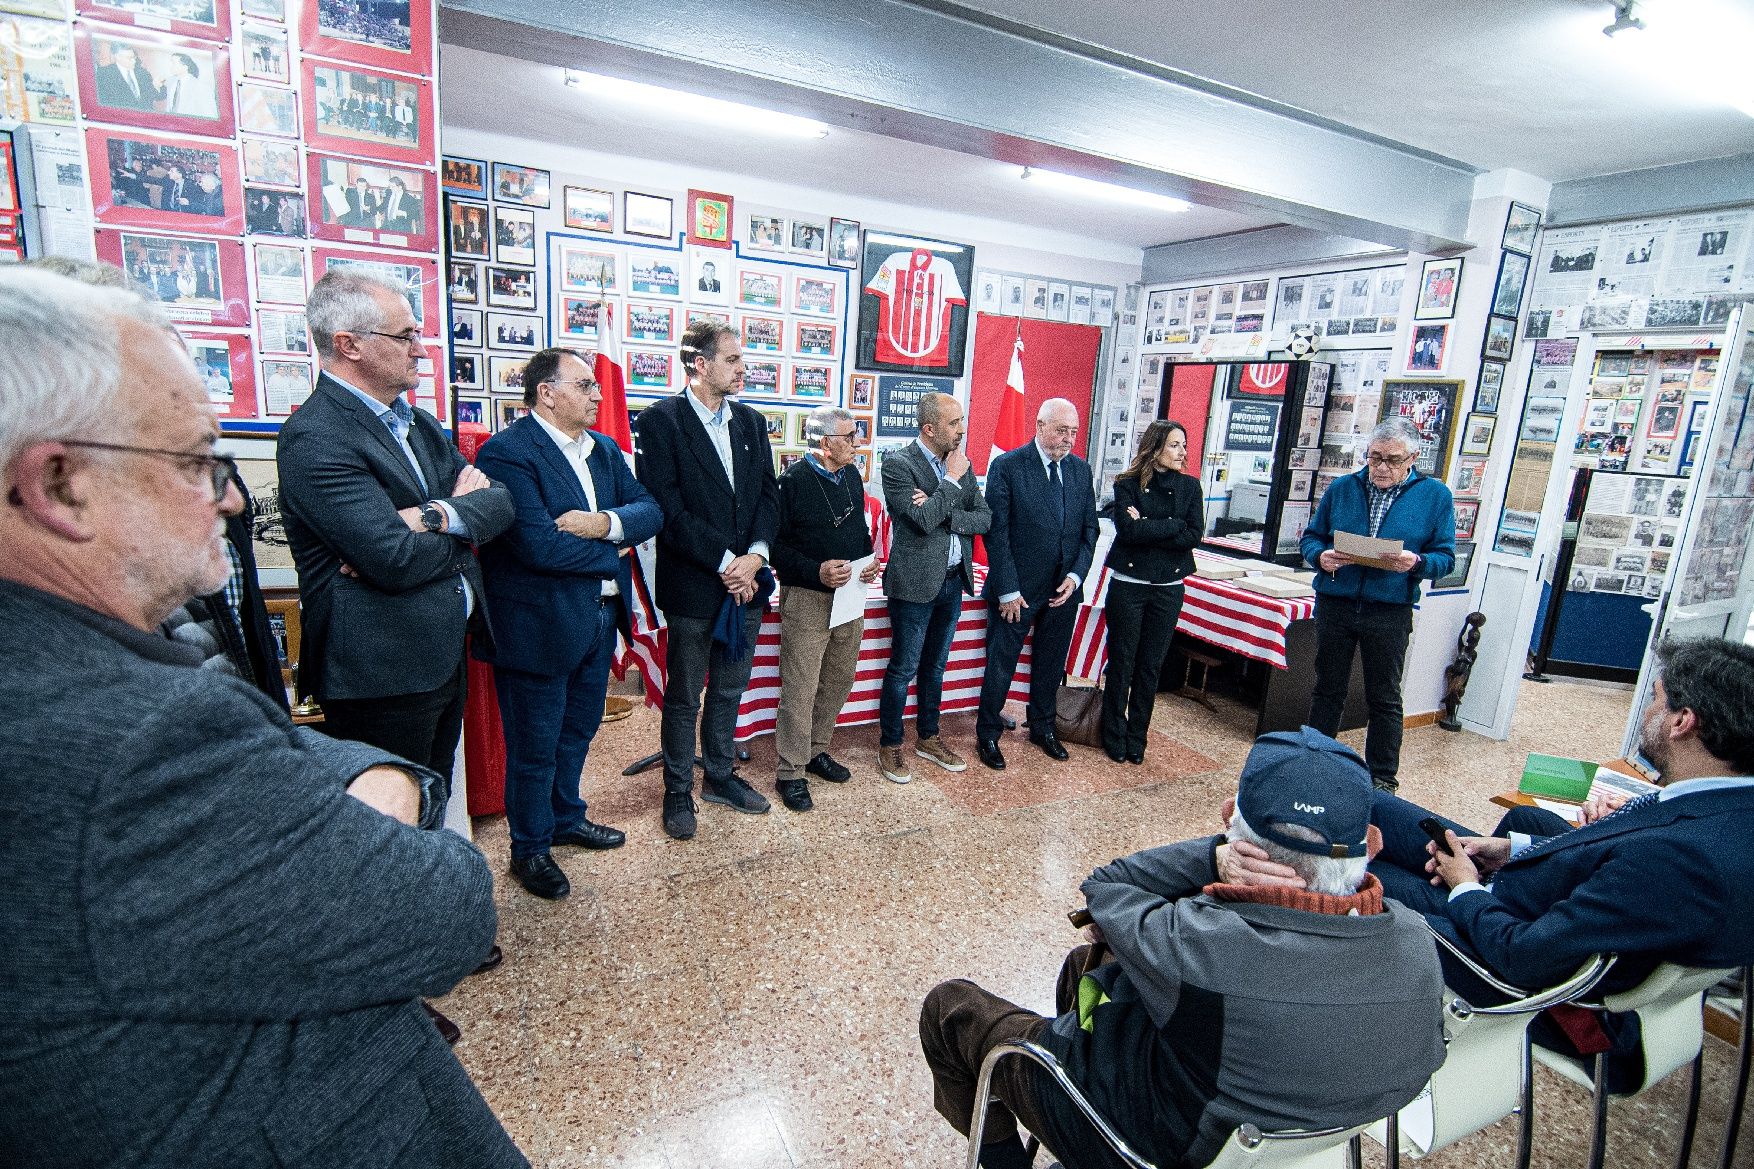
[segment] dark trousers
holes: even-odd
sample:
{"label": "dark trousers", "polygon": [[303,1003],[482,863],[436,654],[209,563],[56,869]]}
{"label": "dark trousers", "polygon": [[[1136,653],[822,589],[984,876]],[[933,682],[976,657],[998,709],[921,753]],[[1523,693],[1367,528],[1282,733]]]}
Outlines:
{"label": "dark trousers", "polygon": [[555,834],[579,828],[586,820],[586,803],[580,794],[581,777],[590,744],[602,720],[609,668],[616,641],[617,598],[611,598],[572,619],[597,621],[597,636],[592,649],[568,675],[540,675],[494,666],[494,677],[506,748],[505,801],[513,861],[548,852]]}
{"label": "dark trousers", "polygon": [[961,566],[949,574],[932,602],[918,603],[889,598],[888,608],[891,630],[891,644],[880,695],[880,746],[898,746],[902,743],[907,691],[916,678],[916,737],[930,740],[939,734],[942,679],[963,601]]}
{"label": "dark trousers", "polygon": [[1364,689],[1369,708],[1365,761],[1374,782],[1392,789],[1396,784],[1403,729],[1402,694],[1403,667],[1413,621],[1413,606],[1341,599],[1318,595],[1315,613],[1317,638],[1314,690],[1307,724],[1330,737],[1338,734],[1355,654],[1361,659]]}
{"label": "dark trousers", "polygon": [[745,633],[750,652],[740,663],[727,660],[713,640],[715,621],[683,616],[668,616],[666,647],[666,677],[660,734],[666,792],[691,793],[697,732],[707,779],[724,780],[733,773],[735,723],[743,692],[747,689],[753,663],[753,652],[764,610],[760,605],[745,606]]}
{"label": "dark trousers", "polygon": [[1018,622],[1006,622],[1001,615],[997,601],[988,599],[987,656],[976,726],[977,738],[982,741],[996,741],[1003,732],[1002,709],[1008,695],[1025,638],[1033,628],[1032,665],[1027,716],[1031,734],[1053,733],[1058,690],[1065,677],[1065,667],[1080,602],[1077,591],[1062,606],[1050,607],[1045,600],[1038,606],[1024,608]]}
{"label": "dark trousers", "polygon": [[1181,610],[1185,590],[1181,585],[1155,586],[1110,579],[1105,606],[1108,657],[1106,669],[1101,728],[1104,748],[1112,754],[1143,754],[1155,702],[1160,671]]}
{"label": "dark trousers", "polygon": [[356,699],[325,698],[320,702],[325,716],[322,730],[333,738],[365,743],[435,771],[441,778],[439,790],[448,803],[456,750],[460,739],[467,690],[465,664],[460,657],[453,679],[433,690],[415,694]]}

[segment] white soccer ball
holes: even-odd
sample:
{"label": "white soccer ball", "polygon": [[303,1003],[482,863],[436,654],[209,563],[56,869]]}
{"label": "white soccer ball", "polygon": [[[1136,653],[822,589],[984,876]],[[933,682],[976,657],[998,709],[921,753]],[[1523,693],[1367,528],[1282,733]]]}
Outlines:
{"label": "white soccer ball", "polygon": [[1319,347],[1319,336],[1314,328],[1307,326],[1301,326],[1294,328],[1285,347],[1294,359],[1306,359],[1314,354]]}

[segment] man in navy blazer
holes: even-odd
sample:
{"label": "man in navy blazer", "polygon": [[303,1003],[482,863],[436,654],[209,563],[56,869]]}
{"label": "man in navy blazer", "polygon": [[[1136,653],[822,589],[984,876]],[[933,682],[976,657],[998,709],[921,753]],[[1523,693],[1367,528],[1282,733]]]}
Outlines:
{"label": "man in navy blazer", "polygon": [[483,445],[476,466],[511,492],[517,518],[505,535],[483,549],[481,559],[494,638],[476,656],[492,663],[507,752],[505,795],[511,842],[511,872],[531,894],[550,899],[566,896],[571,886],[549,851],[556,844],[606,850],[625,843],[622,831],[589,821],[579,785],[589,746],[600,723],[617,629],[632,639],[624,597],[632,595],[628,549],[658,533],[663,514],[634,476],[614,440],[588,429],[596,420],[602,393],[584,359],[568,349],[545,349],[526,363],[524,401],[533,410]]}
{"label": "man in navy blazer", "polygon": [[1097,534],[1094,487],[1089,464],[1071,451],[1080,426],[1075,405],[1056,397],[1045,402],[1038,413],[1036,438],[1029,444],[995,458],[989,468],[985,494],[993,516],[986,541],[990,567],[983,593],[988,602],[987,656],[976,728],[978,754],[983,764],[998,771],[1006,766],[998,741],[1003,729],[1002,712],[1026,635],[1034,629],[1028,720],[1030,740],[1052,759],[1065,760],[1069,755],[1057,739],[1054,720],[1058,693],[1076,620],[1078,592],[1092,562]]}

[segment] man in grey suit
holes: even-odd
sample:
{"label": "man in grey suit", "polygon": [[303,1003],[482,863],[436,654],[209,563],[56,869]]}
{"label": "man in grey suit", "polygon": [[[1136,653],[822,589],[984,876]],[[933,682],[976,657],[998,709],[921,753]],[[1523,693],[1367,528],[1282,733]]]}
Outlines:
{"label": "man in grey suit", "polygon": [[177,605],[222,587],[230,572],[223,522],[241,506],[230,459],[213,454],[219,430],[188,353],[157,309],[133,294],[17,268],[0,271],[0,526],[0,715],[8,730],[8,782],[1,787],[0,982],[7,1020],[0,1046],[0,1165],[259,1169],[281,1166],[513,1167],[526,1164],[417,1003],[451,988],[489,952],[496,924],[488,867],[469,843],[452,833],[418,831],[438,816],[437,776],[384,752],[297,728],[278,705],[243,680],[199,667],[199,655],[156,632]]}
{"label": "man in grey suit", "polygon": [[973,536],[988,532],[992,516],[962,448],[966,420],[961,404],[949,394],[925,394],[917,405],[918,441],[890,452],[880,466],[885,503],[892,520],[891,548],[884,579],[891,625],[891,650],[880,695],[879,768],[886,779],[907,784],[912,777],[901,751],[907,690],[917,675],[916,754],[951,772],[965,771],[967,762],[940,740],[939,728],[942,679],[964,594],[973,594]]}

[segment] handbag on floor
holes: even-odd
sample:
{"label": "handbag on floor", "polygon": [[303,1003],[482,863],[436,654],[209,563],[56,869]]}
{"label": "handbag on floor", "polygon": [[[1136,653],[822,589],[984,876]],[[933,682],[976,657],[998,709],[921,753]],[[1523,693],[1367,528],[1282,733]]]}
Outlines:
{"label": "handbag on floor", "polygon": [[1101,729],[1103,690],[1102,685],[1078,686],[1062,683],[1057,693],[1055,725],[1057,737],[1063,741],[1094,747],[1102,746]]}

